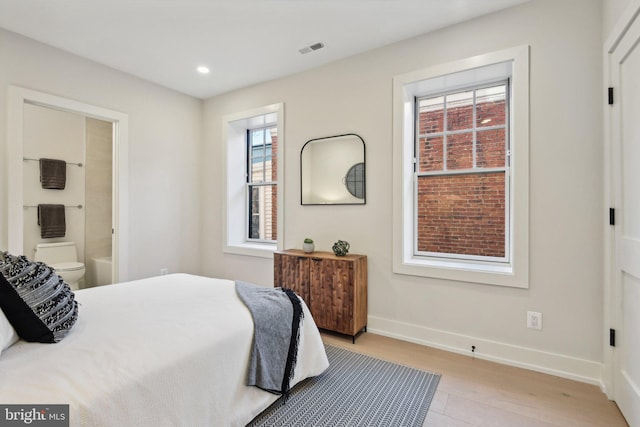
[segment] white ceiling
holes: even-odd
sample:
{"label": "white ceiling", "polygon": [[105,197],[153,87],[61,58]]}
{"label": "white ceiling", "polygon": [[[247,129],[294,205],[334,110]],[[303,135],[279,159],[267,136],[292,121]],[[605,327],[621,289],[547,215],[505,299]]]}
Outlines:
{"label": "white ceiling", "polygon": [[[0,0],[0,27],[23,35],[189,95],[203,98],[291,74],[518,4],[528,0]],[[297,50],[317,42],[325,43],[324,49],[302,55]],[[195,70],[198,65],[207,65],[212,71],[207,75],[200,75]]]}

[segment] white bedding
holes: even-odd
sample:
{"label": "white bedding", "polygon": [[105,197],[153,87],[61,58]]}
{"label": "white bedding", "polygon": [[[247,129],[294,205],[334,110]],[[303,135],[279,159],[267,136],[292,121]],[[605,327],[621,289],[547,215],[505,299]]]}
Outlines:
{"label": "white bedding", "polygon": [[[0,404],[69,404],[71,426],[243,426],[279,397],[254,387],[245,386],[246,372],[254,325],[250,313],[237,296],[233,281],[207,278],[183,274],[174,274],[113,285],[76,291],[76,298],[80,304],[78,321],[66,338],[57,344],[41,344],[19,341],[0,354]],[[294,383],[323,372],[329,366],[323,344],[309,311],[303,302],[304,317]]]}

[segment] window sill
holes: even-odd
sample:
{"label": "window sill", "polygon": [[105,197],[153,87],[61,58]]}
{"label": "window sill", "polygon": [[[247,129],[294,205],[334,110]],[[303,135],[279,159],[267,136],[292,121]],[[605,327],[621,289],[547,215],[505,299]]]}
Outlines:
{"label": "window sill", "polygon": [[394,273],[417,276],[474,283],[519,288],[528,288],[528,283],[517,275],[513,265],[506,263],[487,263],[459,260],[440,260],[424,258],[411,257],[398,262],[394,262]]}
{"label": "window sill", "polygon": [[266,258],[273,258],[273,253],[278,249],[277,244],[273,243],[242,243],[244,244],[232,245],[226,245],[223,249],[223,253],[228,253],[240,255],[257,257]]}

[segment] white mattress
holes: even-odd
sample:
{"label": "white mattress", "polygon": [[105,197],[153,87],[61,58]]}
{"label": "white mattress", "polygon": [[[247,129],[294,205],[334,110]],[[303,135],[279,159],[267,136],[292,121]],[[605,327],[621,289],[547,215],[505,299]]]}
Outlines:
{"label": "white mattress", "polygon": [[[0,354],[0,402],[4,404],[69,404],[71,426],[243,426],[275,400],[278,396],[245,385],[253,325],[250,313],[237,296],[233,281],[180,274],[174,274],[131,282],[76,291],[76,298],[80,304],[78,321],[66,338],[57,344],[39,344],[20,341]],[[309,311],[303,302],[304,318],[294,382],[322,373],[329,366],[323,344]]]}

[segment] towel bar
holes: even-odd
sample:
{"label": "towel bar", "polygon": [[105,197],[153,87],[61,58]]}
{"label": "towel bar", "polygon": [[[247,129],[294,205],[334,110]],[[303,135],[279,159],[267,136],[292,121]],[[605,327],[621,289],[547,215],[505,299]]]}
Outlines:
{"label": "towel bar", "polygon": [[[23,157],[23,161],[40,161],[40,159],[31,158]],[[80,163],[66,162],[67,164],[76,165],[79,167],[82,167],[83,165],[83,163]]]}
{"label": "towel bar", "polygon": [[[83,207],[83,205],[79,204],[77,205],[65,205],[65,208],[75,208],[82,209]],[[37,205],[23,205],[24,210],[25,209],[30,208],[35,208],[39,206]]]}

